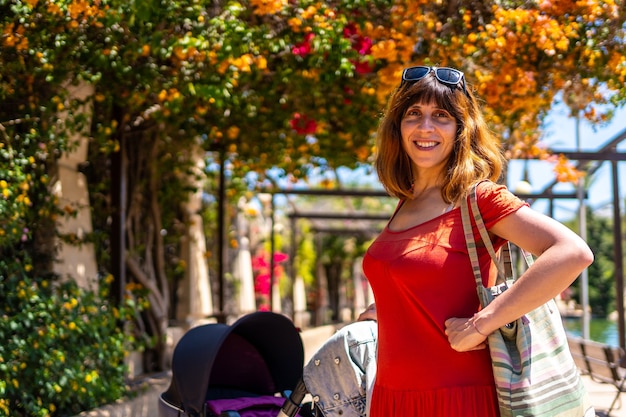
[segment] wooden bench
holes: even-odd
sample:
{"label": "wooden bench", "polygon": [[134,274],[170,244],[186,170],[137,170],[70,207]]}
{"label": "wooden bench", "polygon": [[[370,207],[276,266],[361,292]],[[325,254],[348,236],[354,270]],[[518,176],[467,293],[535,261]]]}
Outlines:
{"label": "wooden bench", "polygon": [[622,392],[626,392],[626,388],[625,384],[626,378],[626,357],[623,349],[613,346],[581,338],[568,335],[568,342],[571,354],[582,375],[588,375],[593,380],[597,382],[611,384],[617,389],[616,395],[606,413],[607,417],[613,409]]}

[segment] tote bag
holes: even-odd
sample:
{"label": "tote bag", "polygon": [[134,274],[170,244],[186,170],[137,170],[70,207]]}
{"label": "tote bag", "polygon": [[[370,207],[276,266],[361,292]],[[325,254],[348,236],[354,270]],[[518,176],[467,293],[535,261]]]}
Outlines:
{"label": "tote bag", "polygon": [[[490,352],[501,417],[594,417],[595,413],[568,347],[566,335],[556,303],[551,301],[531,311],[515,321],[490,334],[487,340]],[[481,216],[476,200],[476,186],[469,195],[471,209],[466,198],[461,206],[464,231],[481,306],[485,306],[514,283],[510,259],[508,243],[502,249],[505,267],[498,260]],[[480,234],[481,238],[493,261],[498,265],[499,274],[497,286],[489,288],[483,287],[471,220],[472,216]],[[532,264],[532,255],[524,253],[527,263]]]}

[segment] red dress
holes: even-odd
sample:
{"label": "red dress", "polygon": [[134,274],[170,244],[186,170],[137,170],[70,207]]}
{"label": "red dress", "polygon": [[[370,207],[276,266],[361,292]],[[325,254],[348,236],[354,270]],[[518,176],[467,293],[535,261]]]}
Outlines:
{"label": "red dress", "polygon": [[[486,417],[499,415],[489,353],[487,349],[460,353],[451,348],[444,332],[444,320],[453,317],[471,317],[479,308],[475,283],[465,242],[460,209],[456,208],[424,223],[402,231],[393,231],[387,226],[368,249],[363,262],[364,271],[373,289],[377,308],[378,328],[378,366],[371,404],[370,417],[408,416],[441,417]],[[483,182],[478,187],[477,195],[481,214],[488,229],[501,219],[517,210],[525,204],[503,187],[490,182]],[[485,248],[478,248],[484,277],[489,277],[492,286],[497,274]],[[497,250],[504,242],[501,238],[492,242]],[[475,228],[477,242],[479,236]]]}

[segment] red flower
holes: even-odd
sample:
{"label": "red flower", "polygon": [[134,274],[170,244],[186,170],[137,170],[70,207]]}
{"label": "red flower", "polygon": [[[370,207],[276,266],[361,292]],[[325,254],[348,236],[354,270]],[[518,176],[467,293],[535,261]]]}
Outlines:
{"label": "red flower", "polygon": [[345,26],[343,30],[343,34],[344,38],[349,38],[357,34],[358,33],[356,25],[353,23],[349,23],[349,24]]}
{"label": "red flower", "polygon": [[294,113],[293,117],[290,122],[290,126],[299,134],[306,135],[315,133],[317,128],[317,124],[315,120],[308,117],[308,116],[298,113]]}
{"label": "red flower", "polygon": [[354,95],[354,91],[350,88],[349,87],[345,87],[343,88],[344,94],[344,104],[347,104],[345,105],[351,104],[352,101],[350,97]]}
{"label": "red flower", "polygon": [[369,37],[362,36],[358,33],[358,29],[356,25],[350,22],[343,30],[343,34],[344,38],[348,38],[351,40],[352,48],[357,51],[361,55],[366,55],[370,53],[373,42]]}
{"label": "red flower", "polygon": [[364,61],[356,62],[352,62],[355,66],[355,70],[357,74],[364,74],[371,73],[374,69],[373,65],[368,61],[370,60],[362,60]]}
{"label": "red flower", "polygon": [[[352,48],[357,51],[360,55],[365,56],[370,54],[373,42],[369,37],[366,37],[359,34],[358,28],[353,22],[343,28],[343,36],[351,41]],[[370,73],[375,69],[367,58],[361,58],[363,59],[351,61],[355,67],[356,74],[365,74]]]}

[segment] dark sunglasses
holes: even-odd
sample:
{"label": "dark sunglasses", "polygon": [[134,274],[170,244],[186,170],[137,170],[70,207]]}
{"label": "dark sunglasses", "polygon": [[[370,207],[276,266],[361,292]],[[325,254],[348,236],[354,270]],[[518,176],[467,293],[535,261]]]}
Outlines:
{"label": "dark sunglasses", "polygon": [[434,72],[436,79],[443,84],[450,87],[456,87],[461,85],[464,93],[468,95],[466,88],[464,73],[456,69],[448,67],[439,67],[416,66],[403,69],[401,86],[409,82],[414,83],[426,77],[431,71]]}

